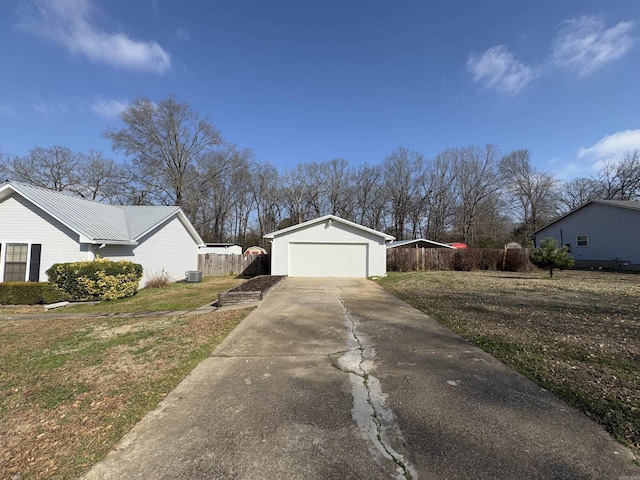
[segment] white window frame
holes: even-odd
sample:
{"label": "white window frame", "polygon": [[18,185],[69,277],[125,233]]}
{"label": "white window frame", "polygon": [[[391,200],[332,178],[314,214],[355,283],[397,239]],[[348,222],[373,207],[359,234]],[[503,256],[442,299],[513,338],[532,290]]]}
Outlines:
{"label": "white window frame", "polygon": [[5,277],[5,268],[7,248],[8,244],[27,244],[27,262],[24,282],[28,281],[30,273],[31,259],[31,247],[34,242],[30,242],[25,240],[5,240],[0,242],[1,247],[0,254],[0,283],[5,282],[4,275]]}
{"label": "white window frame", "polygon": [[576,235],[576,246],[579,247],[587,247],[590,245],[590,241],[589,234],[579,234],[581,235]]}

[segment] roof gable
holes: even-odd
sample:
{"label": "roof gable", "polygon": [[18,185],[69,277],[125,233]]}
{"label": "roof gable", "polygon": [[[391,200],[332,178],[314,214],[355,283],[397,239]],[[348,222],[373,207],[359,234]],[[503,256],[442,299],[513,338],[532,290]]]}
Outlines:
{"label": "roof gable", "polygon": [[128,242],[130,239],[123,210],[113,206],[99,203],[68,195],[48,189],[16,182],[7,182],[0,186],[0,199],[14,192],[44,211],[78,234],[91,240],[110,240],[122,242]]}
{"label": "roof gable", "polygon": [[530,236],[534,237],[539,232],[569,216],[591,204],[599,204],[619,208],[629,209],[633,210],[640,211],[640,201],[618,200],[591,200],[560,216],[544,226],[531,233]]}
{"label": "roof gable", "polygon": [[369,228],[333,215],[326,215],[321,217],[270,233],[264,236],[265,239],[272,239],[277,236],[285,234],[317,224],[327,221],[341,223],[352,227],[376,236],[382,237],[384,240],[389,241],[394,240],[395,237]]}
{"label": "roof gable", "polygon": [[393,248],[407,246],[415,244],[418,245],[423,244],[427,244],[433,247],[440,248],[444,248],[455,249],[457,248],[447,244],[421,238],[415,239],[394,241],[387,244],[387,248]]}
{"label": "roof gable", "polygon": [[203,242],[180,208],[176,206],[118,206],[99,203],[48,189],[11,181],[0,184],[0,201],[13,194],[19,195],[56,219],[76,233],[81,236],[81,243],[134,244],[146,234],[173,216],[178,215],[180,220],[198,244]]}

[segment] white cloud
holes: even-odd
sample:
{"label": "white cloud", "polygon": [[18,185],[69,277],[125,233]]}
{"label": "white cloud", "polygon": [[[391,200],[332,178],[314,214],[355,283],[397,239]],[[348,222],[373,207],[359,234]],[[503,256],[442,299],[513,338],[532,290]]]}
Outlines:
{"label": "white cloud", "polygon": [[604,137],[590,147],[583,147],[578,150],[578,158],[585,158],[594,160],[601,164],[607,161],[619,159],[625,152],[640,149],[640,129],[628,130],[618,132]]}
{"label": "white cloud", "polygon": [[124,33],[105,31],[95,25],[96,9],[91,0],[35,0],[33,4],[34,8],[31,14],[22,22],[22,27],[46,37],[67,48],[71,53],[83,55],[92,61],[103,63],[120,68],[155,72],[161,74],[167,71],[171,64],[171,57],[156,41],[140,41],[132,39]]}
{"label": "white cloud", "polygon": [[518,93],[537,78],[538,74],[536,69],[526,66],[513,55],[505,45],[498,45],[492,47],[481,53],[475,52],[471,53],[466,63],[466,67],[473,77],[474,82],[482,84],[487,88],[495,90],[499,92],[514,95]]}
{"label": "white cloud", "polygon": [[591,16],[582,16],[565,22],[556,40],[551,57],[554,64],[577,72],[579,76],[585,76],[590,74],[621,57],[631,49],[635,41],[631,33],[634,27],[634,22],[620,22],[609,29],[601,18]]}
{"label": "white cloud", "polygon": [[53,116],[59,114],[69,114],[72,110],[79,109],[77,104],[73,105],[68,102],[63,101],[53,102],[48,102],[38,101],[33,103],[32,104],[32,108],[39,113],[43,115],[49,116]]}
{"label": "white cloud", "polygon": [[597,176],[598,173],[607,163],[620,160],[626,152],[640,149],[640,129],[632,130],[621,131],[604,137],[591,146],[579,148],[576,153],[576,157],[570,158],[554,158],[548,162],[549,169],[553,171],[555,176],[564,181],[569,181],[577,177],[590,177]]}
{"label": "white cloud", "polygon": [[191,37],[188,31],[182,27],[178,27],[175,33],[175,36],[178,40],[183,41],[187,41],[191,40]]}
{"label": "white cloud", "polygon": [[18,117],[17,113],[12,109],[9,107],[5,105],[0,104],[0,116],[11,117],[15,118]]}
{"label": "white cloud", "polygon": [[124,101],[113,99],[108,100],[100,97],[90,106],[92,112],[98,115],[109,118],[114,118],[119,116],[129,105],[128,101]]}

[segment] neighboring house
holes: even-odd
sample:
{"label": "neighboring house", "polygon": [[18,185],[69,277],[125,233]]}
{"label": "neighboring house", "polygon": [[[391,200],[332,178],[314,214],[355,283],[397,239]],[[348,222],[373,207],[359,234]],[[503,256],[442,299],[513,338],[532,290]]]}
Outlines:
{"label": "neighboring house", "polygon": [[271,255],[271,274],[307,277],[362,277],[386,275],[386,244],[395,238],[389,235],[340,218],[332,215],[328,215],[268,234],[264,238],[272,240]]}
{"label": "neighboring house", "polygon": [[47,189],[10,181],[0,184],[0,282],[17,281],[47,281],[46,270],[55,263],[92,260],[97,256],[114,260],[128,260],[142,265],[144,270],[143,285],[146,279],[165,272],[173,280],[184,280],[186,270],[197,270],[198,246],[202,244],[201,238],[180,208],[173,206],[115,206],[98,203]]}
{"label": "neighboring house", "polygon": [[640,245],[638,241],[640,237],[640,201],[591,200],[532,233],[535,245],[539,246],[541,241],[548,237],[555,238],[559,245],[567,245],[578,267],[591,267],[640,269]]}
{"label": "neighboring house", "polygon": [[232,254],[241,255],[243,254],[242,248],[239,244],[231,243],[207,243],[204,245],[199,247],[198,253],[201,254],[209,254],[207,253],[228,255]]}
{"label": "neighboring house", "polygon": [[437,248],[456,249],[456,247],[450,245],[421,238],[417,239],[405,240],[392,241],[387,244],[387,249],[396,248]]}

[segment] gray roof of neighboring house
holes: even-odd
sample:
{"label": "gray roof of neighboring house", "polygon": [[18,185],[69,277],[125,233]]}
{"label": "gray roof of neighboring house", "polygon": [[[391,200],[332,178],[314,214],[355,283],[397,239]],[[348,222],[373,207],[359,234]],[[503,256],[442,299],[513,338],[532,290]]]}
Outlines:
{"label": "gray roof of neighboring house", "polygon": [[614,206],[633,209],[636,210],[640,210],[640,201],[620,200],[593,200],[592,203],[597,203]]}
{"label": "gray roof of neighboring house", "polygon": [[530,236],[535,236],[539,232],[568,216],[585,207],[590,204],[599,204],[628,209],[640,211],[640,201],[618,200],[590,200],[570,211],[560,216],[544,226],[531,233]]}
{"label": "gray roof of neighboring house", "polygon": [[401,240],[389,242],[387,245],[387,248],[393,248],[414,245],[426,244],[430,246],[426,248],[442,248],[457,249],[450,245],[445,244],[421,238],[417,239]]}
{"label": "gray roof of neighboring house", "polygon": [[18,194],[43,210],[80,235],[87,238],[91,243],[116,243],[133,244],[148,232],[173,216],[177,214],[181,215],[183,223],[197,242],[201,245],[202,241],[179,207],[175,206],[120,206],[104,204],[72,196],[48,189],[12,181],[8,181],[0,184],[0,200],[14,192]]}

